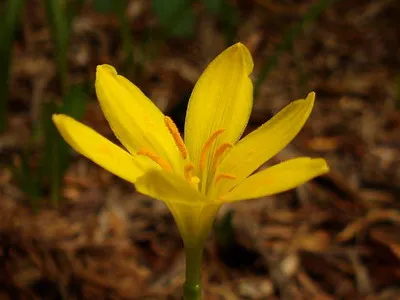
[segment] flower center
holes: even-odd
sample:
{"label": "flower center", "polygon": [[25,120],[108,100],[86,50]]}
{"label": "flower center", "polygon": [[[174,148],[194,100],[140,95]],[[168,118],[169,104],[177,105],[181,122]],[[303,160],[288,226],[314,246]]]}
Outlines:
{"label": "flower center", "polygon": [[217,167],[219,161],[221,157],[222,157],[226,150],[231,148],[234,146],[230,143],[223,143],[223,144],[219,146],[215,152],[213,159],[212,168],[213,171],[215,171]]}
{"label": "flower center", "polygon": [[[228,149],[234,146],[230,143],[224,143],[218,146],[214,153],[210,153],[210,149],[217,139],[226,129],[219,129],[214,132],[205,143],[200,152],[199,165],[199,170],[201,174],[197,177],[195,173],[196,167],[190,160],[186,146],[182,138],[176,125],[170,117],[165,116],[164,120],[165,124],[175,143],[184,161],[183,174],[186,181],[187,181],[195,187],[198,188],[200,181],[200,175],[203,180],[202,191],[206,192],[207,186],[206,188],[207,183],[213,182],[216,184],[223,179],[236,179],[236,176],[226,173],[216,173],[219,162]],[[168,161],[155,153],[146,149],[142,149],[136,153],[139,155],[143,155],[149,158],[157,164],[163,169],[168,172],[173,172],[173,168]],[[206,174],[205,172],[208,158],[212,155],[211,160],[211,167]]]}
{"label": "flower center", "polygon": [[[200,160],[200,170],[202,174],[203,185],[201,187],[201,191],[206,194],[207,194],[214,189],[209,189],[209,186],[215,185],[219,183],[223,179],[229,179],[231,180],[236,179],[236,176],[231,174],[225,173],[218,173],[217,170],[218,165],[221,159],[228,149],[232,148],[234,146],[230,143],[223,143],[217,147],[217,148],[213,153],[209,151],[212,145],[216,140],[226,129],[219,129],[214,132],[206,142],[203,147],[201,151]],[[209,168],[207,173],[204,172],[207,160],[211,155],[211,168]]]}
{"label": "flower center", "polygon": [[[182,138],[176,125],[170,117],[166,116],[165,116],[164,120],[165,124],[175,143],[184,160],[188,160],[188,152],[185,144]],[[186,180],[197,188],[200,181],[198,177],[194,175],[195,167],[195,165],[189,160],[185,162],[184,169],[184,176]]]}
{"label": "flower center", "polygon": [[200,170],[203,172],[207,161],[208,156],[207,155],[209,151],[210,148],[219,135],[223,133],[226,130],[224,129],[219,129],[213,133],[204,145],[201,152],[200,159]]}

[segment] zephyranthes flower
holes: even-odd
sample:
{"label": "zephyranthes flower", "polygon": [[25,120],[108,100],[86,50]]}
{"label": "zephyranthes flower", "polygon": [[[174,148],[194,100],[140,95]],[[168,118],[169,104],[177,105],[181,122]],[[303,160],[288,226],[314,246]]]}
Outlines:
{"label": "zephyranthes flower", "polygon": [[256,130],[239,140],[248,122],[252,107],[253,95],[252,83],[249,76],[253,68],[252,58],[247,48],[239,43],[228,48],[212,61],[198,80],[190,98],[186,116],[184,140],[181,136],[172,119],[165,115],[131,82],[118,74],[114,68],[108,65],[97,66],[96,83],[96,91],[102,109],[113,131],[125,149],[112,143],[88,127],[64,115],[54,115],[53,119],[58,129],[66,141],[77,151],[117,176],[135,184],[136,189],[140,192],[165,202],[172,212],[186,246],[191,247],[202,244],[210,229],[214,218],[220,207],[224,203],[261,197],[286,191],[328,171],[328,167],[324,159],[303,157],[288,160],[253,174],[259,167],[285,147],[298,133],[309,116],[314,104],[315,93],[311,93],[304,99],[294,101]]}

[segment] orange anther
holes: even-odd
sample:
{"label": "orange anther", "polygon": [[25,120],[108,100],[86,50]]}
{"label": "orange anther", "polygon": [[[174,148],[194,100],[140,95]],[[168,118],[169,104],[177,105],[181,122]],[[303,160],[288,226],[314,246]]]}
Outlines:
{"label": "orange anther", "polygon": [[194,167],[195,167],[193,163],[190,163],[184,166],[184,173],[185,179],[189,182],[191,182],[193,175]]}
{"label": "orange anther", "polygon": [[164,121],[169,131],[173,138],[176,145],[181,153],[183,158],[186,159],[188,155],[187,149],[182,138],[176,125],[170,117],[166,116],[165,115]]}
{"label": "orange anther", "polygon": [[230,143],[224,143],[218,147],[214,155],[212,167],[213,170],[215,170],[219,160],[222,156],[226,150],[231,148],[234,146]]}
{"label": "orange anther", "polygon": [[225,129],[220,129],[218,130],[212,134],[203,147],[201,152],[200,159],[200,169],[203,171],[205,167],[207,157],[207,153],[212,144],[220,134],[224,132]]}
{"label": "orange anther", "polygon": [[161,168],[168,172],[172,172],[172,168],[167,160],[164,159],[155,153],[151,151],[144,149],[142,149],[136,153],[139,155],[143,155],[149,158],[159,165]]}
{"label": "orange anther", "polygon": [[215,181],[216,183],[220,181],[222,179],[236,179],[237,177],[231,174],[225,173],[219,173],[216,177]]}

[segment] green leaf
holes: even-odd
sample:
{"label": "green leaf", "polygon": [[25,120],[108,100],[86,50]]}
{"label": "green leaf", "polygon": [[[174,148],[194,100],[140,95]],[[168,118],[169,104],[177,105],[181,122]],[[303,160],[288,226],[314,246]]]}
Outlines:
{"label": "green leaf", "polygon": [[222,13],[223,12],[223,8],[225,1],[223,0],[202,0],[203,3],[206,8],[207,9],[212,13],[218,15]]}
{"label": "green leaf", "polygon": [[222,30],[224,34],[225,38],[227,44],[231,44],[233,43],[240,17],[240,13],[236,6],[232,5],[229,1],[225,0],[202,0],[203,3],[206,9],[216,16],[221,24]]}
{"label": "green leaf", "polygon": [[94,10],[100,13],[109,13],[114,11],[115,9],[115,2],[120,0],[92,0],[92,3]]}
{"label": "green leaf", "polygon": [[38,212],[40,208],[41,200],[41,191],[39,181],[37,175],[32,168],[29,162],[29,157],[28,153],[23,152],[20,156],[16,157],[17,161],[16,165],[13,169],[13,174],[16,181],[23,192],[28,196],[31,208],[36,212]]}
{"label": "green leaf", "polygon": [[67,88],[67,54],[69,37],[68,8],[63,2],[62,0],[45,0],[45,7],[47,18],[48,23],[50,27],[55,48],[58,71],[60,78],[61,87],[63,92],[65,92]]}
{"label": "green leaf", "polygon": [[196,17],[191,5],[193,1],[189,0],[172,0],[168,1],[162,0],[152,0],[154,11],[158,18],[160,24],[163,28],[170,36],[184,38],[192,37],[194,34],[194,28]]}
{"label": "green leaf", "polygon": [[50,185],[51,197],[53,206],[57,207],[59,200],[62,181],[69,164],[70,147],[68,145],[60,135],[52,121],[51,117],[55,112],[66,114],[76,119],[82,119],[85,110],[87,99],[86,85],[76,85],[71,88],[64,98],[63,104],[58,109],[54,102],[47,103],[44,107],[42,114],[43,115],[44,143],[43,155],[41,164],[41,168],[43,176],[41,179],[43,185],[46,181]]}
{"label": "green leaf", "polygon": [[86,106],[88,89],[88,85],[84,84],[79,84],[81,85],[76,85],[72,86],[69,92],[65,95],[63,104],[61,106],[58,112],[61,113],[66,114],[76,119],[82,119]]}
{"label": "green leaf", "polygon": [[66,12],[68,27],[69,28],[71,28],[71,25],[74,19],[80,12],[83,8],[85,3],[85,0],[69,0],[67,3]]}
{"label": "green leaf", "polygon": [[17,23],[20,11],[24,4],[24,0],[9,0],[5,5],[3,13],[0,17],[0,132],[4,131],[6,126],[6,104],[8,99],[9,89],[9,81],[10,69],[12,53],[12,44]]}
{"label": "green leaf", "polygon": [[233,218],[233,211],[229,210],[219,221],[214,223],[214,228],[216,235],[218,244],[222,247],[226,247],[227,248],[231,246],[233,244],[234,240],[234,229],[232,220]]}

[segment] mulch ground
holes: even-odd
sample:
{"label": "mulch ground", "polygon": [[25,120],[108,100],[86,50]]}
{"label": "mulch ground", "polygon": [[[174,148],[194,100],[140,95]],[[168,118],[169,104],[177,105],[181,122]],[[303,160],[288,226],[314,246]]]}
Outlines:
{"label": "mulch ground", "polygon": [[[290,50],[280,55],[277,63],[261,86],[255,104],[248,131],[253,130],[290,102],[314,90],[318,96],[312,116],[296,139],[272,161],[275,162],[302,155],[326,157],[332,170],[329,174],[289,192],[259,200],[247,201],[223,206],[218,221],[231,211],[234,234],[229,245],[222,246],[215,231],[208,240],[203,263],[204,299],[400,299],[400,96],[398,79],[400,72],[400,2],[392,0],[374,1],[349,0],[336,3],[296,38]],[[43,208],[36,214],[28,206],[29,199],[16,184],[12,172],[19,153],[28,150],[35,154],[35,148],[29,143],[33,124],[39,120],[42,102],[58,94],[51,38],[40,1],[28,1],[22,17],[23,23],[14,46],[7,132],[0,136],[0,299],[180,299],[184,270],[182,243],[170,213],[162,203],[136,193],[133,187],[79,156],[75,155],[64,179],[63,202],[58,210],[51,208],[43,198]],[[135,56],[140,62],[141,75],[132,79],[166,113],[182,123],[187,96],[207,62],[224,48],[219,22],[205,12],[201,5],[193,6],[199,16],[195,38],[190,40],[175,39],[146,41],[145,30],[157,23],[148,1],[132,1],[128,12],[132,25]],[[85,6],[72,27],[69,61],[70,80],[75,83],[93,80],[95,65],[106,62],[117,66],[122,60],[117,19],[110,15],[102,15]],[[243,20],[235,37],[250,47],[255,61],[255,79],[264,62],[274,51],[288,25],[301,17],[313,1],[231,1],[241,9]],[[93,96],[83,121],[112,140],[112,134]],[[155,50],[154,57],[145,55]]]}

